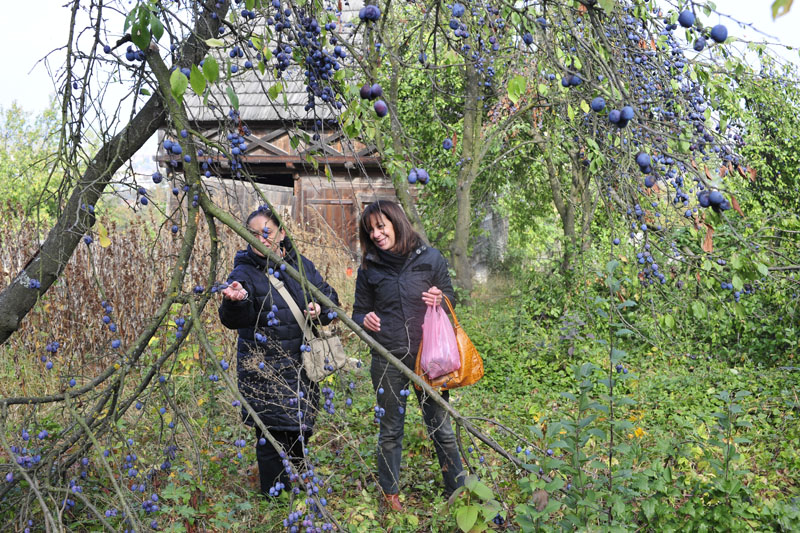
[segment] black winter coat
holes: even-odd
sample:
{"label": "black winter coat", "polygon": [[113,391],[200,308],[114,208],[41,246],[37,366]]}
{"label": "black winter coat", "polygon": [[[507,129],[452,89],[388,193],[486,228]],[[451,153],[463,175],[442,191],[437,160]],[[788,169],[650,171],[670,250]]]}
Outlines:
{"label": "black winter coat", "polygon": [[366,254],[366,267],[359,268],[357,277],[354,307],[352,317],[355,322],[363,326],[364,316],[370,312],[375,312],[381,320],[381,329],[377,332],[368,332],[371,336],[413,370],[422,334],[422,325],[427,307],[420,296],[431,287],[436,286],[454,303],[454,293],[446,261],[437,249],[424,245],[411,252],[398,273],[374,254]]}
{"label": "black winter coat", "polygon": [[[266,258],[257,255],[250,246],[245,250],[240,250],[235,257],[233,270],[227,279],[228,283],[239,281],[248,293],[248,297],[242,301],[223,300],[219,308],[219,316],[222,324],[231,329],[238,329],[237,358],[238,389],[254,409],[268,429],[283,431],[313,431],[319,397],[319,388],[307,376],[303,368],[300,347],[304,342],[303,333],[290,308],[277,290],[273,288],[265,273],[271,268],[279,272],[279,268]],[[335,290],[325,282],[311,261],[301,255],[303,271],[309,281],[338,305],[338,296]],[[304,294],[301,284],[283,273],[280,278],[300,309],[304,311],[311,300],[311,294]],[[284,243],[286,249],[285,262],[298,269],[297,256],[287,239]],[[328,310],[324,306],[318,320],[323,324],[329,323]],[[242,413],[245,423],[252,426],[253,422],[243,408]],[[271,317],[278,320],[277,325],[267,326]],[[256,333],[262,340],[256,341]]]}

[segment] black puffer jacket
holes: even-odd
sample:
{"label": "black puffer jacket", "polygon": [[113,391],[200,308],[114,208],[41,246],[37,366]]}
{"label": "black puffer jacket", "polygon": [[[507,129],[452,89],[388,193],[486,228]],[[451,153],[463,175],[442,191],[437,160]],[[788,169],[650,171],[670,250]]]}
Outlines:
{"label": "black puffer jacket", "polygon": [[422,325],[427,306],[423,301],[421,295],[431,287],[436,285],[454,303],[454,293],[445,259],[437,249],[422,245],[410,253],[405,263],[398,272],[382,261],[380,257],[370,254],[366,255],[366,268],[362,267],[358,271],[352,319],[363,327],[364,316],[370,312],[375,312],[381,320],[381,329],[377,332],[369,332],[377,341],[412,369],[414,365],[422,335]]}
{"label": "black puffer jacket", "polygon": [[[237,252],[228,282],[239,281],[248,293],[247,299],[239,302],[224,299],[219,308],[219,316],[222,324],[231,329],[238,329],[237,360],[238,389],[255,410],[267,428],[282,431],[312,431],[319,397],[318,385],[309,380],[303,369],[300,347],[304,341],[302,329],[279,292],[273,288],[266,274],[270,268],[279,271],[278,266],[258,255],[249,247]],[[310,283],[318,288],[338,305],[338,296],[335,290],[325,282],[311,261],[301,255],[302,269]],[[287,275],[281,273],[280,278],[300,309],[304,310],[312,299],[310,294],[305,294],[301,285]],[[285,262],[298,269],[297,254],[286,239],[284,245],[286,249]],[[319,320],[323,324],[329,323],[328,310],[323,307]],[[247,425],[254,425],[243,408],[242,415]],[[268,326],[268,321],[274,316],[278,321],[277,325]],[[266,341],[256,341],[256,332],[264,336]]]}

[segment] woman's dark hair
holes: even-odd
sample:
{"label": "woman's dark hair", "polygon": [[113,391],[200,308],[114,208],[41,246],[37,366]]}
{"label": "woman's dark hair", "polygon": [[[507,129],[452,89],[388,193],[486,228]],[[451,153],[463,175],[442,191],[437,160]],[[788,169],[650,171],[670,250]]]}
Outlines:
{"label": "woman's dark hair", "polygon": [[249,214],[246,220],[245,225],[249,227],[250,222],[255,218],[259,216],[262,216],[272,220],[275,225],[280,228],[281,226],[280,221],[270,208],[266,204],[258,207],[259,208]]}
{"label": "woman's dark hair", "polygon": [[370,238],[372,219],[382,214],[392,224],[395,236],[395,245],[390,251],[395,254],[406,255],[412,251],[423,242],[422,238],[413,228],[409,220],[399,205],[393,202],[379,200],[368,205],[362,213],[359,225],[359,239],[362,252],[362,266],[366,268],[365,256],[369,253],[377,254],[378,249]]}

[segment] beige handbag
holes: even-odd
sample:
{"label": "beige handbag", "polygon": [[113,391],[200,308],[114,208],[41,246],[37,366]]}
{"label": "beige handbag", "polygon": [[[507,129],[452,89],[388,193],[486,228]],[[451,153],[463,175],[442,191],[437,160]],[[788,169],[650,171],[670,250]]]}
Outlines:
{"label": "beige handbag", "polygon": [[334,372],[348,365],[350,361],[338,336],[324,331],[320,336],[315,336],[311,327],[282,281],[271,275],[267,275],[271,284],[281,295],[288,305],[298,323],[303,330],[305,340],[311,351],[301,352],[304,369],[311,380],[318,382]]}

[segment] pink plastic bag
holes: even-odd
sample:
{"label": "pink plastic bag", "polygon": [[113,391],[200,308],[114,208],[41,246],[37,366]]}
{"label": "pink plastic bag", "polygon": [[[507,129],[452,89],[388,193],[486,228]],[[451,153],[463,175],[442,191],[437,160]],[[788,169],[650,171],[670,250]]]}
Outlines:
{"label": "pink plastic bag", "polygon": [[422,348],[420,358],[420,368],[430,380],[458,370],[461,366],[457,343],[453,327],[444,311],[439,305],[428,307],[424,318]]}

